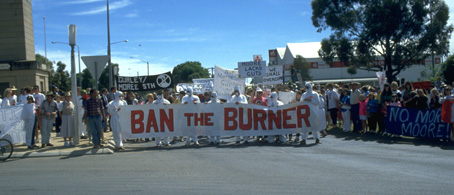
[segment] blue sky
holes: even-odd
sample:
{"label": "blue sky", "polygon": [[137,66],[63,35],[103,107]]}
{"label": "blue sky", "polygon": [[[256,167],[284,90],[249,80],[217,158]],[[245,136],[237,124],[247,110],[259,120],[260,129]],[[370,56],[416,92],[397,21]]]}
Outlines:
{"label": "blue sky", "polygon": [[[120,75],[147,75],[147,64],[139,60],[150,61],[150,74],[156,74],[172,70],[174,66],[187,61],[200,61],[203,67],[210,68],[216,65],[231,69],[237,67],[237,62],[251,61],[254,54],[261,54],[264,60],[268,60],[268,50],[278,47],[285,47],[287,43],[304,42],[318,42],[325,37],[329,36],[330,32],[317,33],[310,19],[312,11],[310,5],[311,0],[167,0],[163,1],[151,0],[110,0],[110,20],[111,42],[126,40],[130,42],[112,45],[112,62],[120,64]],[[67,25],[72,24],[77,25],[77,43],[80,47],[81,56],[107,55],[107,31],[106,0],[32,0],[35,43],[35,52],[44,55],[44,24],[43,17],[46,17],[47,57],[53,61],[61,61],[70,66],[70,47],[62,44],[51,44],[52,41],[68,42]],[[450,8],[454,7],[454,2],[446,1]],[[451,10],[450,24],[453,23],[454,14]],[[451,49],[454,41],[451,38]],[[130,59],[131,55],[138,59]],[[86,68],[82,61],[81,67]]]}

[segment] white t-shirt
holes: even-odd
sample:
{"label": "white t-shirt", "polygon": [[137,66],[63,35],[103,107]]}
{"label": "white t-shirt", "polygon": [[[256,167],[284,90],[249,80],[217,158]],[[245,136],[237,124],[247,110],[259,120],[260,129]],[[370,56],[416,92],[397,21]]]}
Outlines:
{"label": "white t-shirt", "polygon": [[182,100],[181,103],[184,104],[185,102],[192,103],[200,103],[200,100],[198,96],[194,96],[194,95],[191,96],[185,95]]}
{"label": "white t-shirt", "polygon": [[36,94],[34,92],[33,96],[35,99],[36,105],[39,107],[40,106],[42,102],[46,100],[46,96],[44,94],[40,93]]}
{"label": "white t-shirt", "polygon": [[245,96],[241,94],[239,96],[233,95],[231,98],[229,103],[234,103],[238,102],[242,104],[247,104],[248,102],[246,96]]}
{"label": "white t-shirt", "polygon": [[337,108],[337,103],[339,100],[339,94],[338,94],[336,89],[332,89],[334,90],[329,90],[327,91],[328,101],[328,109]]}

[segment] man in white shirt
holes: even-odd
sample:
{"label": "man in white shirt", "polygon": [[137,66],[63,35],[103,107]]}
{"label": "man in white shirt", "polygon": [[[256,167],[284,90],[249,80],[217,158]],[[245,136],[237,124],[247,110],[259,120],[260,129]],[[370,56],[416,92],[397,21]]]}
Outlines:
{"label": "man in white shirt", "polygon": [[[160,91],[157,93],[157,97],[156,100],[153,101],[153,104],[169,105],[170,103],[169,101],[164,98],[162,91]],[[160,147],[162,143],[163,140],[164,144],[164,145],[169,147],[171,146],[170,142],[170,138],[168,137],[155,137],[156,145],[158,147]]]}
{"label": "man in white shirt", "polygon": [[328,90],[326,93],[328,97],[327,99],[328,101],[328,110],[330,113],[331,121],[333,125],[333,128],[337,128],[337,123],[338,111],[339,95],[337,91],[338,90],[334,88],[332,83],[330,83],[326,86]]}
{"label": "man in white shirt", "polygon": [[[248,102],[246,96],[242,95],[240,92],[240,88],[238,85],[234,87],[234,93],[230,99],[229,103],[235,103],[236,105],[241,104],[247,104]],[[247,144],[248,142],[248,136],[244,136],[243,139],[244,143]],[[240,136],[237,136],[236,139],[236,143],[239,144],[241,140]]]}
{"label": "man in white shirt", "polygon": [[[318,108],[320,104],[319,95],[319,94],[313,91],[312,88],[312,84],[309,82],[308,81],[305,85],[306,91],[302,96],[303,102],[307,102],[310,104],[312,104]],[[320,132],[319,134],[320,129],[316,129],[309,127],[308,126],[308,130],[306,130],[302,131],[301,136],[301,140],[300,145],[306,145],[306,141],[308,136],[309,130],[311,131],[313,136],[316,140],[316,144],[322,143],[320,141]]]}
{"label": "man in white shirt", "polygon": [[[193,95],[193,91],[192,87],[188,87],[187,92],[186,90],[186,95],[184,96],[182,100],[182,104],[196,104],[200,103],[200,100],[198,96]],[[197,135],[193,136],[188,136],[186,142],[186,146],[189,146],[191,142],[191,138],[195,146],[199,146],[198,139],[197,140]]]}
{"label": "man in white shirt", "polygon": [[352,92],[351,93],[350,98],[351,110],[351,114],[353,126],[353,132],[359,133],[363,130],[362,123],[360,120],[359,115],[359,106],[360,100],[359,102],[359,97],[362,93],[359,88],[359,83],[355,82],[354,81],[351,85]]}

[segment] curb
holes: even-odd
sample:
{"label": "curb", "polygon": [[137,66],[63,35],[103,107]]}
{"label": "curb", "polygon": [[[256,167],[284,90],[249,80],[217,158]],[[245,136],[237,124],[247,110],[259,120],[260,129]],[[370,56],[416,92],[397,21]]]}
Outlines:
{"label": "curb", "polygon": [[90,148],[77,150],[69,151],[58,151],[30,152],[16,152],[18,153],[13,152],[11,158],[17,158],[38,157],[45,157],[64,156],[68,156],[70,157],[88,155],[111,154],[114,154],[114,152],[109,146],[105,146],[107,147],[96,149],[94,149]]}

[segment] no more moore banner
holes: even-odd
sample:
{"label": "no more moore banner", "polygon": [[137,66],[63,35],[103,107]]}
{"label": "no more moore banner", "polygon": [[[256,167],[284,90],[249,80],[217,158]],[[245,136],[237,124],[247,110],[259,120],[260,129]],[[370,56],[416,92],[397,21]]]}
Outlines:
{"label": "no more moore banner", "polygon": [[127,77],[119,76],[117,82],[117,87],[119,91],[146,91],[162,89],[171,88],[173,87],[172,75],[171,72],[168,72],[157,75],[142,76],[132,77]]}
{"label": "no more moore banner", "polygon": [[388,133],[413,137],[427,138],[434,139],[449,139],[450,135],[450,124],[441,122],[441,109],[430,110],[424,109],[413,109],[397,107],[389,106],[387,108],[386,127]]}
{"label": "no more moore banner", "polygon": [[155,105],[151,104],[121,107],[120,116],[120,123],[123,139],[130,138],[168,137],[179,136],[193,136],[197,135],[216,136],[248,136],[271,135],[300,133],[304,130],[320,130],[318,107],[302,102],[274,108],[263,107],[259,105],[243,104],[238,105],[234,104],[185,104]]}

